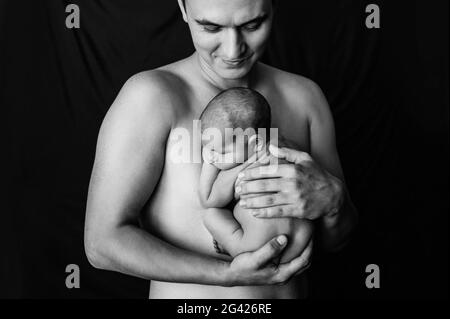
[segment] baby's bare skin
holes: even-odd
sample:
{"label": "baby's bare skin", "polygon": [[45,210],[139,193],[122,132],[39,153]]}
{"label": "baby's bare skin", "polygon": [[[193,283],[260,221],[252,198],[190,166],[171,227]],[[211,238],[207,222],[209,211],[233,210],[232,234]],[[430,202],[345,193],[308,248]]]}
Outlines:
{"label": "baby's bare skin", "polygon": [[[203,162],[200,187],[200,199],[208,209],[202,212],[204,224],[213,237],[212,242],[217,254],[227,254],[234,257],[244,252],[254,251],[261,247],[270,239],[280,235],[286,235],[290,242],[282,254],[275,262],[287,262],[298,256],[312,237],[313,223],[304,219],[283,218],[265,219],[256,218],[240,205],[239,189],[236,193],[236,182],[238,182],[238,174],[243,173],[247,170],[263,166],[269,163],[288,164],[286,160],[278,159],[270,154],[266,145],[262,150],[254,154],[242,164],[236,163],[230,167],[222,169],[222,164],[217,167],[215,162]],[[240,155],[232,154],[241,150],[235,145],[228,148],[234,150],[230,155],[230,159]],[[279,147],[287,146],[285,139],[277,138]],[[256,145],[249,144],[248,148],[252,150]],[[211,161],[213,154],[209,155]]]}
{"label": "baby's bare skin", "polygon": [[[184,19],[189,25],[196,51],[191,57],[155,70],[139,73],[128,80],[106,115],[99,133],[96,155],[90,183],[86,210],[85,231],[85,249],[88,260],[94,267],[152,280],[150,297],[159,298],[296,298],[304,296],[305,284],[303,276],[294,277],[308,268],[312,249],[311,244],[292,262],[275,265],[269,261],[280,254],[286,243],[285,237],[274,238],[257,251],[240,254],[229,262],[216,258],[210,243],[210,235],[204,227],[199,212],[202,208],[197,195],[201,166],[200,162],[175,163],[169,158],[177,143],[170,139],[177,128],[186,128],[188,140],[193,138],[193,120],[198,119],[205,105],[221,91],[234,87],[248,87],[261,93],[272,107],[272,126],[279,128],[279,133],[295,143],[294,148],[303,150],[309,154],[286,149],[280,154],[291,158],[290,163],[267,180],[276,194],[249,199],[248,207],[256,209],[259,216],[276,218],[284,216],[317,220],[321,228],[320,239],[326,249],[337,250],[344,244],[356,222],[356,213],[343,184],[343,175],[336,148],[333,121],[326,99],[318,86],[307,79],[258,63],[268,42],[274,12],[271,0],[239,0],[227,1],[195,0],[179,2]],[[263,184],[257,174],[245,177],[242,186],[243,192],[251,194]],[[199,25],[207,20],[220,27],[215,30],[207,30],[211,26]],[[200,148],[192,147],[189,156],[200,155]],[[278,201],[278,205],[266,206],[269,199]],[[308,166],[308,174],[302,174],[302,169]],[[282,193],[289,195],[282,199]]]}
{"label": "baby's bare skin", "polygon": [[[305,298],[306,283],[303,275],[293,277],[285,285],[249,286],[227,287],[229,278],[222,278],[221,265],[214,259],[198,255],[217,257],[211,242],[211,236],[204,226],[200,212],[203,208],[199,200],[198,191],[202,162],[177,163],[171,160],[171,153],[177,145],[177,139],[173,139],[176,128],[183,128],[188,132],[189,138],[193,138],[193,121],[198,119],[204,106],[221,91],[209,83],[197,69],[197,55],[156,70],[141,73],[130,79],[108,112],[101,129],[88,198],[85,236],[89,260],[99,268],[114,270],[143,278],[151,279],[150,298]],[[332,143],[327,144],[328,135],[320,135],[315,132],[329,131],[331,122],[316,121],[322,117],[318,111],[328,107],[316,92],[316,87],[307,79],[258,63],[253,67],[259,79],[253,88],[265,96],[272,108],[272,126],[279,129],[279,134],[296,143],[295,148],[310,152],[322,163],[333,171],[339,173],[339,161]],[[139,211],[144,231],[126,222],[135,219]],[[201,147],[191,149],[191,158],[201,158]],[[311,120],[317,122],[314,132],[310,126]],[[239,270],[249,266],[238,263]],[[255,268],[247,277],[259,270]]]}
{"label": "baby's bare skin", "polygon": [[[224,208],[210,208],[203,213],[205,225],[212,236],[218,243],[216,250],[219,254],[221,249],[233,257],[245,252],[254,251],[262,246],[269,240],[279,235],[285,235],[289,238],[289,243],[278,261],[282,263],[287,262],[298,256],[304,249],[309,240],[312,239],[313,223],[307,220],[288,218],[262,219],[255,217],[251,214],[237,202],[233,200],[234,206],[233,212]],[[258,167],[264,164],[258,161],[248,166],[248,168]],[[277,159],[280,164],[287,163],[286,161]],[[273,163],[274,157],[270,155],[270,159]]]}
{"label": "baby's bare skin", "polygon": [[[158,184],[148,204],[144,210],[145,226],[149,231],[176,246],[217,257],[218,256],[211,242],[211,236],[203,224],[201,212],[203,208],[198,197],[198,185],[202,163],[175,163],[170,160],[171,149],[175,144],[169,136],[165,154],[164,167]],[[299,298],[304,297],[305,289],[305,279],[301,276],[297,276],[287,284],[283,286],[259,286],[235,287],[231,288],[190,284],[182,284],[152,281],[150,292],[150,298]],[[273,107],[273,126],[279,128],[280,133],[288,139],[296,141],[296,146],[305,150],[309,150],[309,133],[307,119],[303,112],[307,112],[299,102],[298,108],[292,108],[284,103],[292,97],[284,96],[283,82],[269,83],[264,80],[261,87],[257,88],[266,98]],[[192,134],[192,126],[193,120],[198,119],[202,109],[201,105],[205,106],[219,92],[210,88],[204,87],[202,93],[189,96],[179,105],[180,111],[174,127],[181,127],[186,129]],[[179,64],[175,64],[162,69],[172,81],[186,85],[197,82],[197,79],[191,79],[191,75],[187,73],[180,73],[181,68]],[[286,73],[280,73],[274,69],[260,64],[258,67],[265,80],[278,78],[287,81],[290,76]],[[248,218],[243,210],[240,214],[242,219]],[[305,239],[303,243],[297,243],[304,247],[309,242]],[[170,94],[175,94],[180,90],[172,90]],[[193,154],[201,157],[200,148],[197,154]],[[260,223],[264,224],[268,222],[260,219]],[[273,91],[273,85],[279,88]],[[189,63],[188,59],[181,63]],[[188,85],[185,90],[191,90]]]}

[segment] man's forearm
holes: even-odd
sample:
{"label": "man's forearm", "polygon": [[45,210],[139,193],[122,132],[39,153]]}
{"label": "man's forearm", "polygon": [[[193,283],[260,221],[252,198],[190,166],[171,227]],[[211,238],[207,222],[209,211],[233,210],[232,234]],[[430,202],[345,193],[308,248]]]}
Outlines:
{"label": "man's forearm", "polygon": [[149,280],[155,280],[171,282],[192,283],[211,285],[229,285],[226,281],[226,270],[228,266],[227,262],[216,259],[178,248],[157,238],[149,233],[133,225],[122,225],[94,244],[90,244],[91,249],[86,249],[90,262],[97,268],[119,272]]}
{"label": "man's forearm", "polygon": [[358,219],[357,211],[352,202],[345,186],[342,182],[339,182],[339,186],[343,199],[342,203],[336,211],[324,216],[320,221],[320,235],[323,249],[327,251],[336,251],[341,249],[347,242],[353,229],[354,229],[357,223]]}

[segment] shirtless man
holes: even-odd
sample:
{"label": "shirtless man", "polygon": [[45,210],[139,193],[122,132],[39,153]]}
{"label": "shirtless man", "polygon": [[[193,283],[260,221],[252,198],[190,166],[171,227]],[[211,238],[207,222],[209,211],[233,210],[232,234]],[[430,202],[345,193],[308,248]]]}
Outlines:
{"label": "shirtless man", "polygon": [[[176,128],[184,128],[192,133],[193,124],[209,101],[221,91],[231,87],[250,87],[264,95],[272,107],[272,127],[279,127],[279,134],[296,143],[296,148],[304,152],[286,148],[270,148],[273,154],[291,163],[265,169],[246,170],[238,184],[241,190],[241,204],[249,213],[261,218],[293,217],[314,220],[317,226],[316,246],[329,250],[339,249],[347,239],[356,222],[356,212],[349,198],[335,145],[333,121],[326,101],[320,89],[308,79],[276,69],[258,62],[269,37],[273,16],[272,0],[178,0],[184,20],[188,23],[196,50],[192,56],[161,68],[137,74],[127,81],[106,116],[100,130],[95,160],[88,195],[85,231],[85,247],[88,259],[94,267],[116,271],[151,280],[150,298],[287,298],[304,297],[305,281],[301,274],[309,264],[311,245],[306,248],[300,256],[287,263],[276,265],[270,262],[282,252],[287,240],[285,236],[276,237],[256,251],[240,254],[230,261],[217,259],[210,243],[210,235],[203,225],[200,212],[202,208],[197,195],[201,163],[179,163],[170,160],[169,154],[175,143],[171,136]],[[245,198],[245,196],[265,192],[271,194]]]}

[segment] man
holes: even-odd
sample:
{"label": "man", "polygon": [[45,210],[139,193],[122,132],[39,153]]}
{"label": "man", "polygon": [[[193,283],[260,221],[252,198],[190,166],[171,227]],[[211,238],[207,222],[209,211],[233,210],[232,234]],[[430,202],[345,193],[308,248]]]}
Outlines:
{"label": "man", "polygon": [[264,50],[270,33],[273,16],[272,0],[178,0],[184,20],[188,23],[196,52],[188,58],[160,68],[135,75],[125,84],[105,118],[100,130],[95,161],[90,184],[86,215],[85,246],[89,261],[97,268],[112,270],[151,280],[150,298],[291,298],[304,296],[305,281],[301,273],[308,267],[311,251],[311,240],[301,255],[289,262],[278,265],[270,262],[281,253],[287,242],[286,235],[275,238],[255,252],[244,253],[231,260],[218,259],[211,244],[211,237],[203,225],[200,212],[202,208],[197,195],[201,163],[181,163],[173,161],[169,156],[175,144],[173,133],[175,129],[184,128],[193,136],[193,124],[209,101],[222,90],[232,87],[250,87],[264,95],[272,107],[273,127],[278,127],[280,135],[295,143],[295,148],[303,151],[272,147],[273,155],[286,159],[293,164],[280,165],[274,170],[248,170],[238,183],[242,194],[241,205],[248,209],[248,213],[263,218],[291,217],[317,221],[320,246],[331,250],[339,248],[346,240],[356,221],[356,213],[344,186],[344,180],[335,145],[334,125],[326,100],[317,85],[302,77],[278,70],[258,62]]}

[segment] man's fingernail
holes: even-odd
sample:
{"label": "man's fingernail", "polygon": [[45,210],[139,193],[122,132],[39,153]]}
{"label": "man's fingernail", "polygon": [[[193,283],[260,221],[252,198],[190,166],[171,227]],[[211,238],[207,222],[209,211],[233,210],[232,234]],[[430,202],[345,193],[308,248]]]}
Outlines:
{"label": "man's fingernail", "polygon": [[236,189],[236,193],[240,194],[242,190],[240,186],[239,185]]}
{"label": "man's fingernail", "polygon": [[253,216],[258,217],[260,216],[259,212],[257,210],[253,210],[252,213]]}
{"label": "man's fingernail", "polygon": [[242,179],[245,175],[245,174],[241,172],[242,173],[239,173],[237,178],[240,179]]}
{"label": "man's fingernail", "polygon": [[277,242],[282,246],[287,242],[287,238],[286,237],[282,235],[283,236],[280,236],[277,238]]}
{"label": "man's fingernail", "polygon": [[246,205],[246,200],[240,200],[240,206],[245,207]]}

